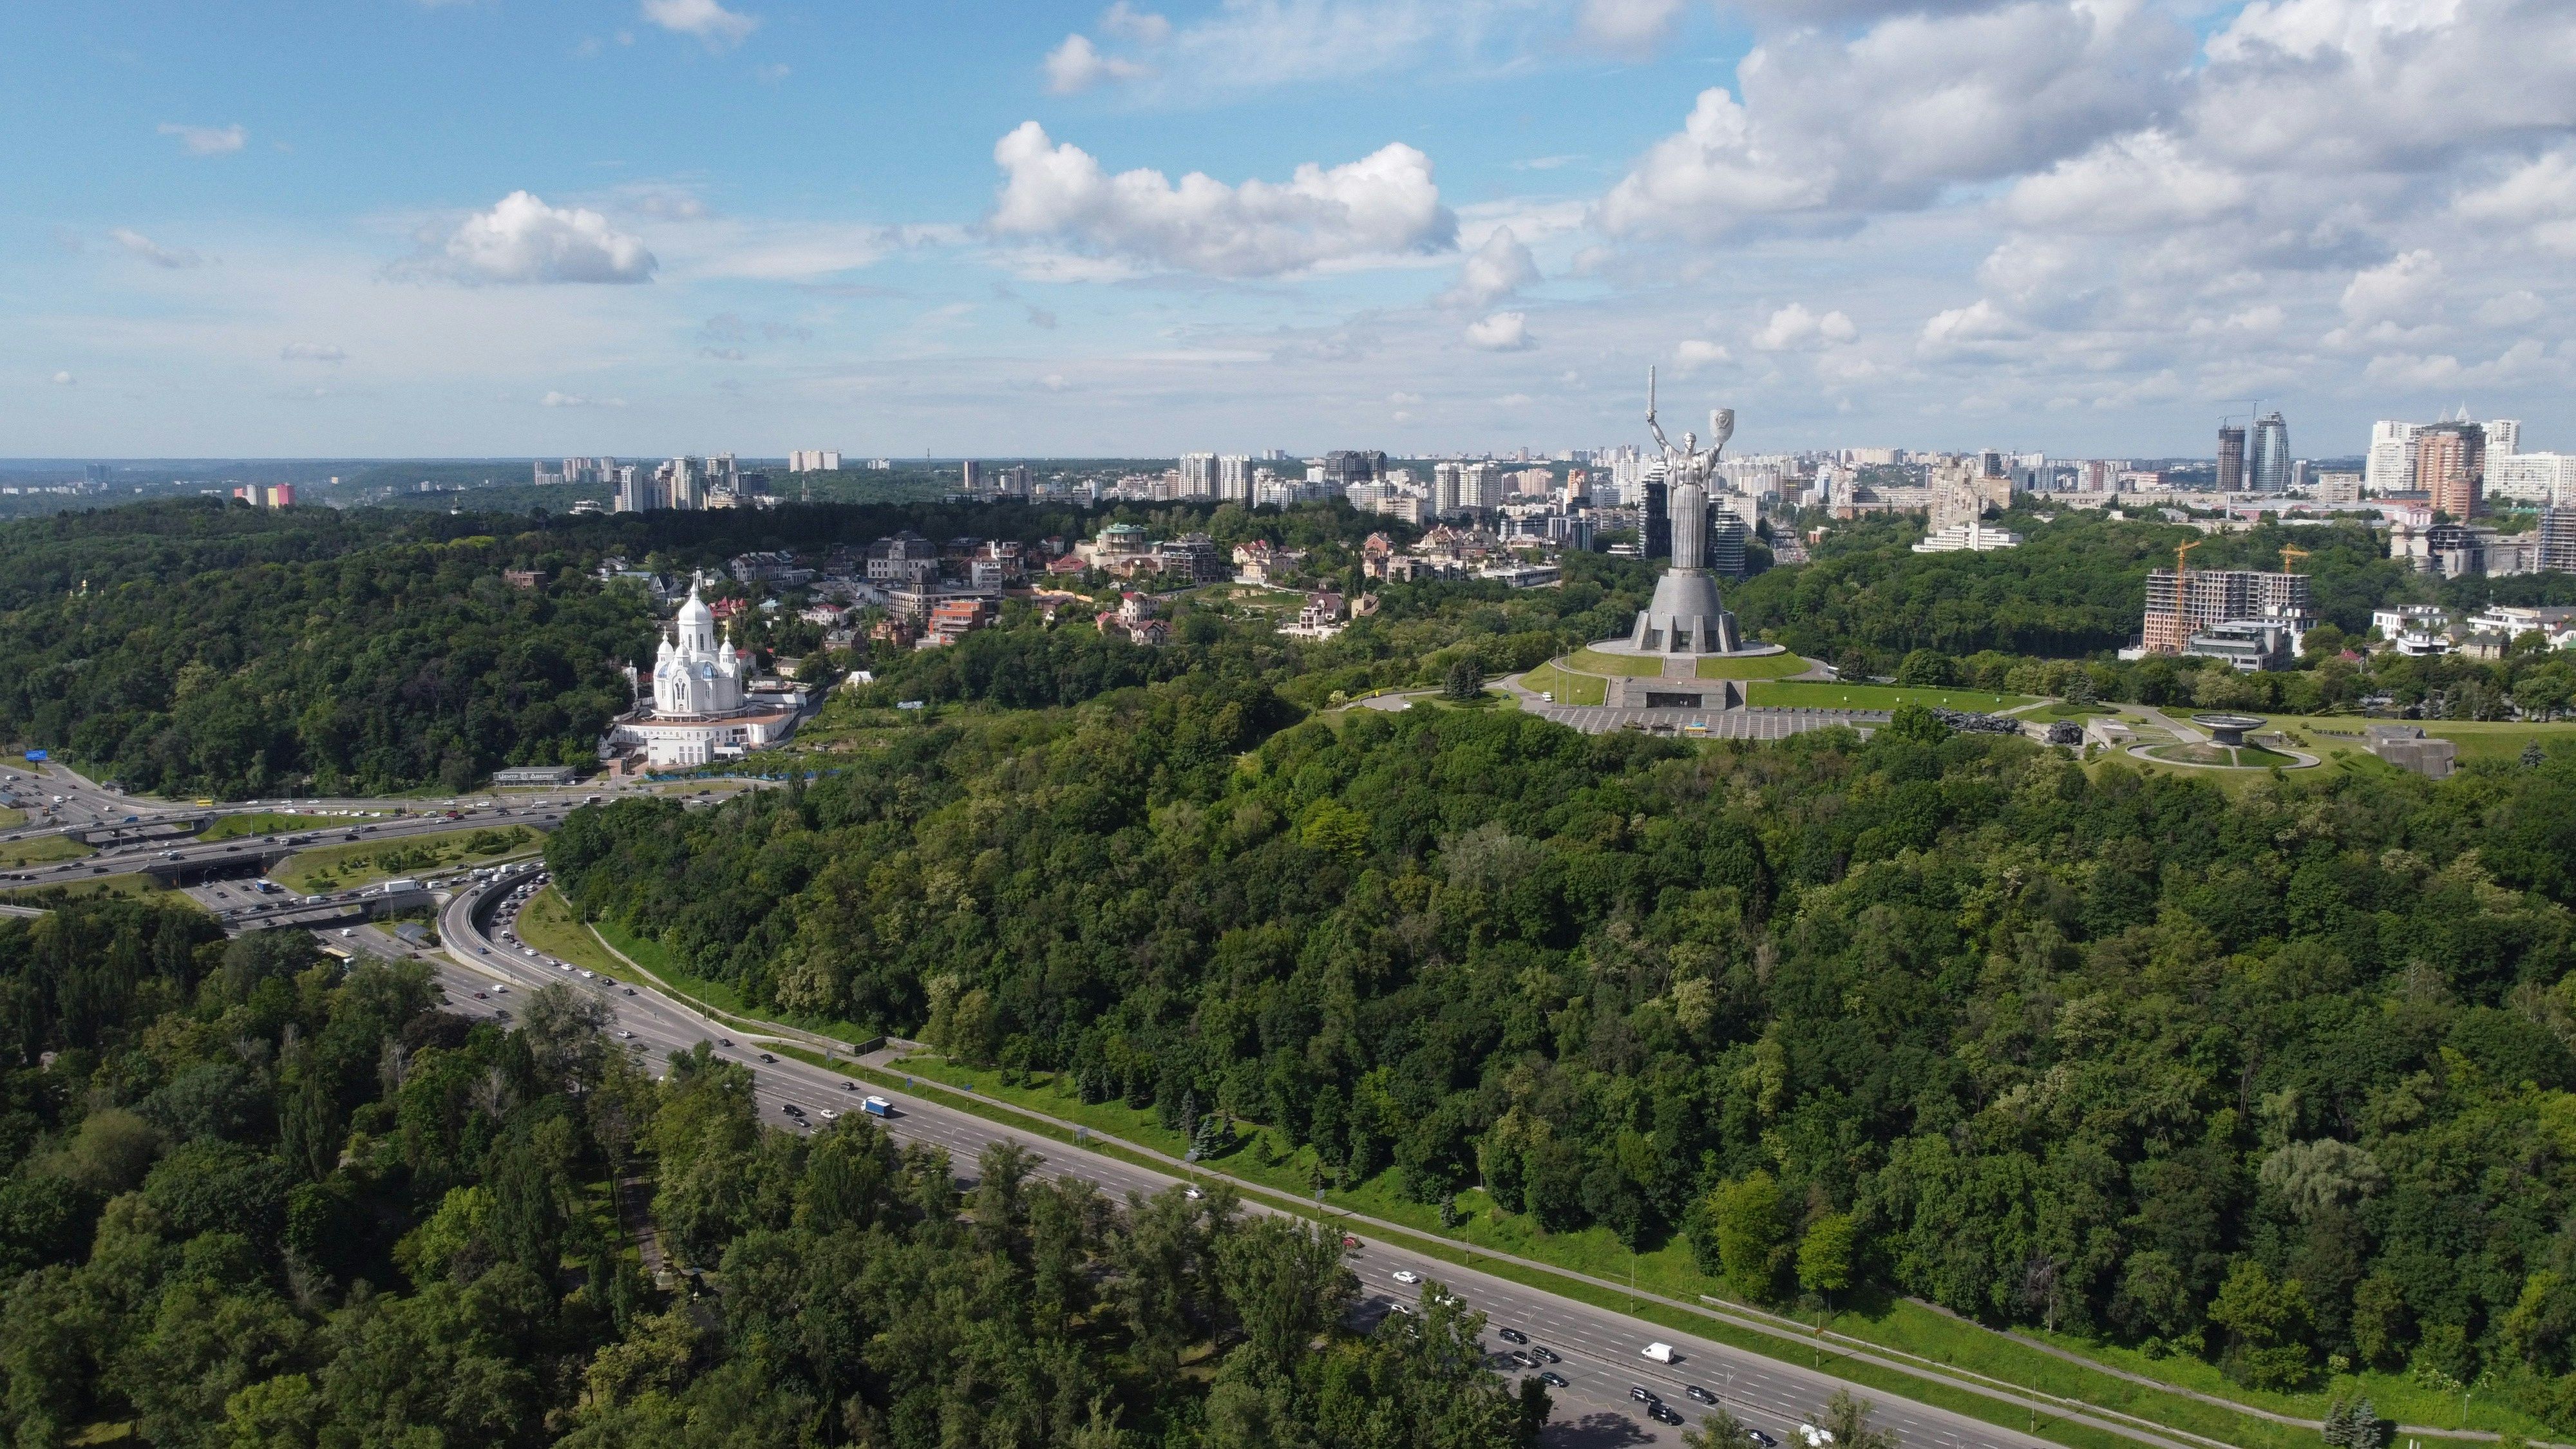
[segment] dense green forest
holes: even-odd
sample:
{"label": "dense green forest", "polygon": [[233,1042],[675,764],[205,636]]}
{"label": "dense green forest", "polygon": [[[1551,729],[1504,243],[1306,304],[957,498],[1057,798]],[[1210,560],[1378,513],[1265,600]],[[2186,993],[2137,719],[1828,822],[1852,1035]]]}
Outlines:
{"label": "dense green forest", "polygon": [[1579,734],[1512,713],[1358,711],[1275,728],[1289,708],[1258,683],[1195,677],[1109,694],[1077,709],[959,716],[913,729],[814,786],[695,812],[639,800],[579,813],[551,840],[548,858],[580,910],[624,922],[757,1001],[915,1032],[969,1061],[1069,1072],[1090,1098],[1227,1111],[1313,1144],[1336,1180],[1387,1179],[1427,1203],[1475,1184],[1552,1231],[1603,1223],[1636,1246],[1685,1237],[1707,1268],[1756,1298],[1789,1300],[1798,1250],[1820,1233],[1847,1249],[1861,1279],[1992,1321],[2039,1323],[2215,1360],[2251,1384],[2300,1384],[2340,1359],[2501,1384],[2551,1421],[2576,1426],[2576,989],[2568,907],[2576,891],[2576,752],[2448,780],[2281,779],[2232,800],[2209,785],[1942,728],[1918,712],[1866,742],[1836,731],[1757,748]]}
{"label": "dense green forest", "polygon": [[[555,987],[529,1000],[516,1030],[438,1012],[424,968],[330,962],[298,931],[222,940],[206,917],[182,908],[70,902],[47,918],[0,925],[0,1427],[20,1449],[49,1449],[113,1424],[154,1445],[242,1449],[448,1445],[707,1446],[1004,1444],[1092,1449],[1291,1443],[1369,1449],[1528,1443],[1549,1409],[1544,1393],[1516,1396],[1482,1366],[1479,1319],[1441,1295],[1365,1334],[1350,1325],[1356,1290],[1334,1235],[1287,1219],[1244,1216],[1226,1193],[1112,1201],[1010,1143],[986,1151],[963,1194],[944,1150],[896,1146],[862,1115],[798,1137],[758,1123],[747,1069],[697,1050],[654,1082],[601,1036],[598,1009]],[[646,1282],[637,1247],[647,1231],[680,1265],[711,1270],[720,1293]]]}
{"label": "dense green forest", "polygon": [[2204,535],[2194,528],[2157,522],[2122,522],[2070,511],[2044,521],[2026,505],[2007,516],[2004,525],[2027,535],[2020,547],[1997,552],[1911,553],[1909,544],[1922,535],[1920,519],[1895,517],[1831,524],[1810,565],[1768,572],[1728,591],[1728,602],[1751,629],[1806,654],[1839,662],[1850,655],[1849,674],[1889,673],[1900,656],[1920,648],[1961,656],[1984,651],[2053,659],[2112,652],[2138,636],[2149,569],[2174,566],[2176,544],[2199,541],[2188,560],[2193,569],[2279,569],[2285,544],[2312,551],[2299,570],[2311,574],[2319,617],[2356,639],[2369,628],[2371,609],[2411,595],[2408,566],[2388,559],[2385,539],[2359,523],[2291,529],[2271,523],[2241,533]]}

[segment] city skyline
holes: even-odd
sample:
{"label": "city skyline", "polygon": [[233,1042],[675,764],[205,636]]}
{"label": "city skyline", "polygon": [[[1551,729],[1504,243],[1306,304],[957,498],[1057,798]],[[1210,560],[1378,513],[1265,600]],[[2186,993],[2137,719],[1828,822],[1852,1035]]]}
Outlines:
{"label": "city skyline", "polygon": [[290,24],[167,6],[12,14],[1,61],[41,139],[0,161],[21,225],[0,232],[0,301],[20,341],[0,388],[0,455],[59,457],[503,457],[830,445],[856,456],[1102,457],[1366,446],[1418,457],[1529,437],[1581,448],[1637,439],[1636,371],[1660,365],[1676,397],[1734,404],[1752,450],[2013,445],[2065,456],[2206,457],[2222,415],[2283,411],[2297,457],[2358,457],[2381,418],[2520,416],[2532,450],[2565,446],[2567,253],[2576,240],[2576,15],[2495,0],[2409,9],[2341,0],[2240,4],[1840,4],[1820,28],[1808,8],[1653,0],[1347,5],[1321,0],[1009,7],[957,21],[889,6],[603,0],[554,8],[407,2]]}

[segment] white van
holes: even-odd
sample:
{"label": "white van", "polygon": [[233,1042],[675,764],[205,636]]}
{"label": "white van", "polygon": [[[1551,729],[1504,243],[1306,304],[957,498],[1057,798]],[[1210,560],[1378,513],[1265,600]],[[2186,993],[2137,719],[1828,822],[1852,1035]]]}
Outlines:
{"label": "white van", "polygon": [[1642,1356],[1660,1364],[1669,1364],[1674,1361],[1675,1351],[1671,1345],[1657,1342],[1648,1344],[1641,1352]]}

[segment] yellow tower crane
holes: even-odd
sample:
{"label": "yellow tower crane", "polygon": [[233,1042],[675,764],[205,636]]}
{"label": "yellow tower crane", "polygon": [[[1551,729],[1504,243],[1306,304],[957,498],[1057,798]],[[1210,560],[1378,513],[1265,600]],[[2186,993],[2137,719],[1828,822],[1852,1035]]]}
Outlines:
{"label": "yellow tower crane", "polygon": [[2295,561],[2312,556],[2310,551],[2286,545],[2280,549],[2283,573],[2296,572]]}
{"label": "yellow tower crane", "polygon": [[2188,583],[2187,556],[2190,551],[2207,543],[2206,537],[2177,544],[2176,555],[2175,610],[2183,631],[2187,636],[2191,627],[2188,603]]}

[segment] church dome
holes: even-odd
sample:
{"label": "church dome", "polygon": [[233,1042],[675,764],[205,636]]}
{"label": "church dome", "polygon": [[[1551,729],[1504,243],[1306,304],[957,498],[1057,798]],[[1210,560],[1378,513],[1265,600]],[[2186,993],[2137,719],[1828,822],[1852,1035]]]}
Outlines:
{"label": "church dome", "polygon": [[693,625],[712,630],[714,622],[712,611],[700,598],[698,585],[694,581],[690,594],[677,615],[677,621],[685,638],[694,632]]}

